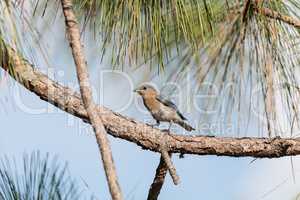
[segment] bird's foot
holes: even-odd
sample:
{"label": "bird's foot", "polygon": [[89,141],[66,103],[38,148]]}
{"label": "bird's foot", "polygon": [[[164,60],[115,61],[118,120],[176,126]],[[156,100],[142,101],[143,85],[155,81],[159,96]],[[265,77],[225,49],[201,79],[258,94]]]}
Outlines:
{"label": "bird's foot", "polygon": [[158,127],[160,125],[158,123],[152,124],[148,123],[150,124],[147,123],[147,125],[153,127],[151,128]]}
{"label": "bird's foot", "polygon": [[169,134],[171,133],[170,130],[171,129],[162,129],[161,131],[166,133]]}

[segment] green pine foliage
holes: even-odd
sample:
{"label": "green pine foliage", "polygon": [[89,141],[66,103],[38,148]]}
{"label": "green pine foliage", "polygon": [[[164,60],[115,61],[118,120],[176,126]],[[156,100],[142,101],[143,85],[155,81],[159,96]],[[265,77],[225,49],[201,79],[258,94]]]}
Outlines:
{"label": "green pine foliage", "polygon": [[52,157],[48,154],[43,155],[39,152],[34,152],[31,154],[24,154],[22,161],[5,157],[3,157],[0,162],[0,199],[11,200],[73,200],[92,199],[92,196],[89,197],[85,196],[85,192],[79,184],[69,175],[67,164],[59,161],[56,157]]}

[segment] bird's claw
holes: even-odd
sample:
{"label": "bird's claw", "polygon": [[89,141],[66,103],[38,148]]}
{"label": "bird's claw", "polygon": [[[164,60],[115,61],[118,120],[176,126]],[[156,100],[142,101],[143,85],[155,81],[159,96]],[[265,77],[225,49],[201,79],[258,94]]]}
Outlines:
{"label": "bird's claw", "polygon": [[161,131],[166,133],[169,134],[171,133],[169,129],[162,129]]}
{"label": "bird's claw", "polygon": [[159,125],[157,124],[148,124],[147,122],[147,125],[153,128]]}

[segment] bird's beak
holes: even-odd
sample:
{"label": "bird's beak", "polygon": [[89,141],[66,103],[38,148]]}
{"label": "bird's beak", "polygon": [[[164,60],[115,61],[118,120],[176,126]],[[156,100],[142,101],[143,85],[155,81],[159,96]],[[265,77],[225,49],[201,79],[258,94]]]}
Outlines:
{"label": "bird's beak", "polygon": [[138,88],[137,88],[132,91],[139,93],[141,90]]}

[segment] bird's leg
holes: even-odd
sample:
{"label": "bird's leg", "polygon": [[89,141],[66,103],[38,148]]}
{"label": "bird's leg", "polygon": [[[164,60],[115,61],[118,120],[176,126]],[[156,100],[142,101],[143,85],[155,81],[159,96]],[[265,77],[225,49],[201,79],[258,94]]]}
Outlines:
{"label": "bird's leg", "polygon": [[157,128],[160,124],[160,120],[159,122],[157,119],[155,124],[146,124],[148,125],[152,127],[152,128],[157,126]]}
{"label": "bird's leg", "polygon": [[155,126],[159,127],[160,123],[160,121],[156,120],[156,122]]}
{"label": "bird's leg", "polygon": [[167,133],[170,134],[170,132],[173,121],[171,121],[170,120],[168,129],[163,129],[162,131]]}
{"label": "bird's leg", "polygon": [[170,130],[172,125],[172,121],[170,121],[168,131],[169,134],[170,132]]}

